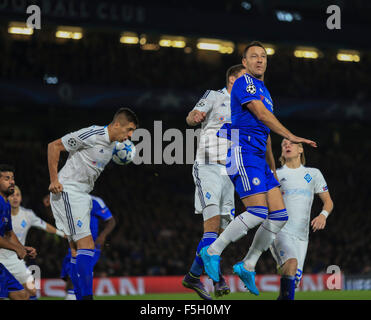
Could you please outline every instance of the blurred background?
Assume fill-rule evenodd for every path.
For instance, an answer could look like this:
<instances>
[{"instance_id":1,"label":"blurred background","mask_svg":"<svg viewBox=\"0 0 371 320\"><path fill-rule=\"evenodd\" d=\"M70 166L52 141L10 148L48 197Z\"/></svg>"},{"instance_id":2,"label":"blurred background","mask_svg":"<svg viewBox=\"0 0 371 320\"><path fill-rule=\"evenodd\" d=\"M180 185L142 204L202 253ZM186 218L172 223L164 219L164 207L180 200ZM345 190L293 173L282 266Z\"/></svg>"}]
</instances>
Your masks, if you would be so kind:
<instances>
[{"instance_id":1,"label":"blurred background","mask_svg":"<svg viewBox=\"0 0 371 320\"><path fill-rule=\"evenodd\" d=\"M60 0L26 1L0 0L0 162L13 164L16 169L16 181L23 193L23 204L49 223L54 224L53 216L41 202L48 191L47 144L69 132L94 124L107 125L118 107L129 106L137 113L141 127L152 132L154 120L161 120L164 131L168 128L188 129L184 118L207 89L222 89L225 85L225 72L230 66L240 63L242 49L251 40L260 40L266 47L269 55L265 83L273 98L276 116L295 134L318 141L319 149L306 151L307 165L321 169L336 207L322 232L311 233L304 273L321 273L331 264L338 265L345 274L371 274L370 212L367 202L371 169L367 162L371 155L370 125L371 49L367 37L370 33L371 1L362 0L353 1L235 0L211 1L168 1ZM123 168L111 162L97 181L93 194L102 198L117 220L117 226L109 237L95 270L95 276L181 275L190 269L197 245L202 235L202 217L194 214L194 187L191 165L129 165ZM41 268L43 278L59 277L62 260L67 250L67 241L32 228L26 241L39 252L36 262ZM225 273L232 273L231 266L246 254L253 237L252 233L243 239L230 245L223 254L222 267ZM336 3L341 9L341 30L328 30L326 7ZM26 9L32 3L41 7L41 29L28 29L25 23L27 19ZM269 250L259 260L256 271L260 274L271 274L277 271ZM278 164L281 138L272 133L273 149ZM315 198L311 217L321 212L321 202ZM236 197L236 214L243 211L240 200Z\"/></svg>"}]
</instances>

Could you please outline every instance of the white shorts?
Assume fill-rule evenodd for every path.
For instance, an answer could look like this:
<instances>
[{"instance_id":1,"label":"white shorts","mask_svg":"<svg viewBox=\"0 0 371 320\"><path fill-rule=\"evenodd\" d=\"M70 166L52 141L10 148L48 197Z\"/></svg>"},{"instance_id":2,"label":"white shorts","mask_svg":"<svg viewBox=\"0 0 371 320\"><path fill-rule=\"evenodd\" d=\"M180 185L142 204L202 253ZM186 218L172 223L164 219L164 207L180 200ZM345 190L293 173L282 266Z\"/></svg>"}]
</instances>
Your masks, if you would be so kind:
<instances>
[{"instance_id":1,"label":"white shorts","mask_svg":"<svg viewBox=\"0 0 371 320\"><path fill-rule=\"evenodd\" d=\"M92 208L92 201L90 195L85 192L80 192L71 188L64 188L64 189L61 193L55 194L50 193L50 202L57 229L62 230L67 235L69 240L76 241L89 235L91 235L90 226L90 212Z\"/></svg>"},{"instance_id":2,"label":"white shorts","mask_svg":"<svg viewBox=\"0 0 371 320\"><path fill-rule=\"evenodd\" d=\"M196 188L195 191L195 214L202 214L204 208L210 205L214 205L218 206L220 214L223 216L227 216L230 220L234 218L234 213L235 209L234 202L234 186L227 173L225 166L217 164L198 164L196 161L193 166L193 176Z\"/></svg>"},{"instance_id":3,"label":"white shorts","mask_svg":"<svg viewBox=\"0 0 371 320\"><path fill-rule=\"evenodd\" d=\"M278 266L282 266L288 259L292 258L296 258L298 263L296 278L298 283L302 277L303 268L308 246L308 240L303 240L293 235L281 231L277 234L275 239L270 247L270 250Z\"/></svg>"},{"instance_id":4,"label":"white shorts","mask_svg":"<svg viewBox=\"0 0 371 320\"><path fill-rule=\"evenodd\" d=\"M16 279L18 281L23 285L34 280L34 277L32 276L32 272L28 269L24 261L25 260L20 260L17 255L4 259L0 259L0 263L4 265L6 268Z\"/></svg>"}]
</instances>

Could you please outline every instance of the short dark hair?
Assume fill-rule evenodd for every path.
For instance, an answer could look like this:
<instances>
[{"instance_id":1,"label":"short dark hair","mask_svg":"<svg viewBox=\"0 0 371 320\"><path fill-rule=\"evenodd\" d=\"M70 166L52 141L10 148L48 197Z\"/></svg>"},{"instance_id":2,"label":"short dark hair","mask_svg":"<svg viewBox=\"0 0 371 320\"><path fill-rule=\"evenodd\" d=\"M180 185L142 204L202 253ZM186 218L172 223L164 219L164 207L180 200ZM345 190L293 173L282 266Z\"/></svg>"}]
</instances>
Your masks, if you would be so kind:
<instances>
[{"instance_id":1,"label":"short dark hair","mask_svg":"<svg viewBox=\"0 0 371 320\"><path fill-rule=\"evenodd\" d=\"M246 58L246 54L249 48L255 46L257 46L263 48L266 52L266 50L262 43L258 41L253 41L251 42L244 48L242 57L245 58Z\"/></svg>"},{"instance_id":2,"label":"short dark hair","mask_svg":"<svg viewBox=\"0 0 371 320\"><path fill-rule=\"evenodd\" d=\"M113 118L113 122L119 121L121 123L122 116L125 116L125 118L128 122L132 122L133 123L138 127L139 124L138 119L136 115L131 109L126 107L122 107L116 112Z\"/></svg>"},{"instance_id":3,"label":"short dark hair","mask_svg":"<svg viewBox=\"0 0 371 320\"><path fill-rule=\"evenodd\" d=\"M13 166L6 164L0 164L0 176L1 178L1 174L4 172L13 172L14 174L14 170L15 171Z\"/></svg>"},{"instance_id":4,"label":"short dark hair","mask_svg":"<svg viewBox=\"0 0 371 320\"><path fill-rule=\"evenodd\" d=\"M245 69L245 68L242 64L238 64L233 66L232 66L227 70L226 75L226 84L227 86L229 82L229 78L230 76L234 76L236 77L241 70Z\"/></svg>"}]
</instances>

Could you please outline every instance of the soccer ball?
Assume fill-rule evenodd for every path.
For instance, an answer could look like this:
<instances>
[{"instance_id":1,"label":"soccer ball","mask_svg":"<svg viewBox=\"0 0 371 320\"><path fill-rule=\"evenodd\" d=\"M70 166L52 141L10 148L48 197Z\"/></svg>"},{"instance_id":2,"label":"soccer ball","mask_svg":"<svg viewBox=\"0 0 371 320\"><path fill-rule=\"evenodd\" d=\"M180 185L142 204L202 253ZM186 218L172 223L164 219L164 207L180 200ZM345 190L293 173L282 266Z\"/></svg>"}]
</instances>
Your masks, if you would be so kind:
<instances>
[{"instance_id":1,"label":"soccer ball","mask_svg":"<svg viewBox=\"0 0 371 320\"><path fill-rule=\"evenodd\" d=\"M117 164L122 165L126 165L130 163L134 158L136 151L136 150L135 146L131 140L128 139L122 142L116 142L115 146L112 153L112 160Z\"/></svg>"}]
</instances>

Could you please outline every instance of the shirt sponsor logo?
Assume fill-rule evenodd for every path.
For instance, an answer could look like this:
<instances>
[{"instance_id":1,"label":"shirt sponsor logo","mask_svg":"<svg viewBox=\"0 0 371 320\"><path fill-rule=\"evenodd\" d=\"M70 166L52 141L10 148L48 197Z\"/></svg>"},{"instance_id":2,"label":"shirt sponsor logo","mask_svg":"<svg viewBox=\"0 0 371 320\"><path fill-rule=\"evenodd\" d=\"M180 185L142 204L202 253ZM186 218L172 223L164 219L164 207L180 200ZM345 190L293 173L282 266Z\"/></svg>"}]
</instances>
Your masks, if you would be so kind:
<instances>
[{"instance_id":1,"label":"shirt sponsor logo","mask_svg":"<svg viewBox=\"0 0 371 320\"><path fill-rule=\"evenodd\" d=\"M273 105L271 101L266 97L265 98L265 102L271 106L273 107Z\"/></svg>"},{"instance_id":2,"label":"shirt sponsor logo","mask_svg":"<svg viewBox=\"0 0 371 320\"><path fill-rule=\"evenodd\" d=\"M289 189L284 191L283 190L282 194L287 196L298 195L304 196L307 197L312 197L312 193L308 190L304 189Z\"/></svg>"}]
</instances>

